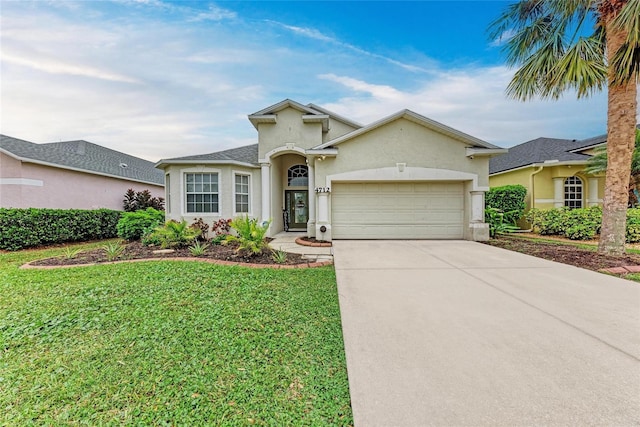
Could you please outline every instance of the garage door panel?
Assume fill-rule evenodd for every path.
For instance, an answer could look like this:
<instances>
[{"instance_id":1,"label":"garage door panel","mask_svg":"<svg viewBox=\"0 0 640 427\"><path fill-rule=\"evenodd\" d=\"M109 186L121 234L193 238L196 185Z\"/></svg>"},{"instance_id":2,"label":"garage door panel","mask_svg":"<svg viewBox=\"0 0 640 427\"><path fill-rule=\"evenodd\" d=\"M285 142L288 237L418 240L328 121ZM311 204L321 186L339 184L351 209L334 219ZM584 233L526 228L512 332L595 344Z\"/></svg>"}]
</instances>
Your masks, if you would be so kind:
<instances>
[{"instance_id":1,"label":"garage door panel","mask_svg":"<svg viewBox=\"0 0 640 427\"><path fill-rule=\"evenodd\" d=\"M458 239L463 237L464 207L463 183L447 183L417 182L415 183L335 183L332 190L332 236L337 239L408 238Z\"/></svg>"}]
</instances>

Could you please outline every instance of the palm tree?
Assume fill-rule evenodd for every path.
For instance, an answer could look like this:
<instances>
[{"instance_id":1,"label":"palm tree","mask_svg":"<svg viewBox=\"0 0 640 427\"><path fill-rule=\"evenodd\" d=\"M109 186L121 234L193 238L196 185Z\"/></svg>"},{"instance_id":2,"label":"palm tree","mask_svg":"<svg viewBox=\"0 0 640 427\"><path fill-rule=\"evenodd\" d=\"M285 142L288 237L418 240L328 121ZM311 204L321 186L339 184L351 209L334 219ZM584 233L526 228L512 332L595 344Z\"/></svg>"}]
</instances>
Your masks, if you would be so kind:
<instances>
[{"instance_id":1,"label":"palm tree","mask_svg":"<svg viewBox=\"0 0 640 427\"><path fill-rule=\"evenodd\" d=\"M640 130L637 128L635 138L635 147L633 152L629 184L628 189L629 198L628 205L630 207L637 207L639 202L636 192L640 189ZM587 165L584 171L588 174L600 174L606 172L608 160L606 146L602 146L595 149L594 155L588 160Z\"/></svg>"},{"instance_id":2,"label":"palm tree","mask_svg":"<svg viewBox=\"0 0 640 427\"><path fill-rule=\"evenodd\" d=\"M503 13L490 27L491 39L507 39L504 48L509 65L519 67L507 89L507 95L523 101L535 97L558 99L566 90L574 90L578 97L584 97L608 87L607 164L603 210L603 222L598 250L602 253L620 255L624 254L626 215L629 181L636 123L637 99L637 84L640 74L640 0L522 0L508 6Z\"/></svg>"}]
</instances>

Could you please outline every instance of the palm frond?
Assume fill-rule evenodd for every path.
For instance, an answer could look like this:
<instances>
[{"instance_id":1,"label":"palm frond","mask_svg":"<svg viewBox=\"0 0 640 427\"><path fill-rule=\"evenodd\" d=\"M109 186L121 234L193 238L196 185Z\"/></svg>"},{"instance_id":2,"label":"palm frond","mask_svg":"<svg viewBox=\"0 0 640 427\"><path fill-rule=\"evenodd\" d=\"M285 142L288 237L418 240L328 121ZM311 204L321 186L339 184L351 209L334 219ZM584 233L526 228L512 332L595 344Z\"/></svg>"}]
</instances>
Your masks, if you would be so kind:
<instances>
[{"instance_id":1,"label":"palm frond","mask_svg":"<svg viewBox=\"0 0 640 427\"><path fill-rule=\"evenodd\" d=\"M547 85L547 92L554 93L571 88L576 90L578 98L584 97L601 90L605 88L607 83L607 68L603 60L605 53L602 43L595 37L581 38L571 46L567 50L556 64L550 76L546 81Z\"/></svg>"},{"instance_id":2,"label":"palm frond","mask_svg":"<svg viewBox=\"0 0 640 427\"><path fill-rule=\"evenodd\" d=\"M611 64L609 64L615 72L613 80L613 84L624 84L634 79L637 83L640 79L640 0L629 0L614 19L612 23L612 27L622 31L627 35L625 41L615 54Z\"/></svg>"}]
</instances>

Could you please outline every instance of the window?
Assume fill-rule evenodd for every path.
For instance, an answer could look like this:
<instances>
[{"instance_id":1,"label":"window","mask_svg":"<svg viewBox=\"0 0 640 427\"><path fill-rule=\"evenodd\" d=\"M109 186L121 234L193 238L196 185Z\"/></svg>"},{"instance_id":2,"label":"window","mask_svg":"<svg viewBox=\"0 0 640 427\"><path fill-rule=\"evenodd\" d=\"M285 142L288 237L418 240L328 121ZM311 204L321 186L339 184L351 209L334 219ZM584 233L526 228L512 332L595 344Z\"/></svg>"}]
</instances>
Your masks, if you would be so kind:
<instances>
[{"instance_id":1,"label":"window","mask_svg":"<svg viewBox=\"0 0 640 427\"><path fill-rule=\"evenodd\" d=\"M308 186L308 167L305 165L296 165L288 168L288 186L292 187L293 186Z\"/></svg>"},{"instance_id":2,"label":"window","mask_svg":"<svg viewBox=\"0 0 640 427\"><path fill-rule=\"evenodd\" d=\"M185 173L186 191L186 213L219 213L218 173Z\"/></svg>"},{"instance_id":3,"label":"window","mask_svg":"<svg viewBox=\"0 0 640 427\"><path fill-rule=\"evenodd\" d=\"M250 186L249 183L250 179L249 175L237 174L235 176L235 213L249 213L249 191Z\"/></svg>"},{"instance_id":4,"label":"window","mask_svg":"<svg viewBox=\"0 0 640 427\"><path fill-rule=\"evenodd\" d=\"M574 208L582 208L582 202L583 186L582 181L580 178L573 176L565 179L564 184L564 203L565 207Z\"/></svg>"}]
</instances>

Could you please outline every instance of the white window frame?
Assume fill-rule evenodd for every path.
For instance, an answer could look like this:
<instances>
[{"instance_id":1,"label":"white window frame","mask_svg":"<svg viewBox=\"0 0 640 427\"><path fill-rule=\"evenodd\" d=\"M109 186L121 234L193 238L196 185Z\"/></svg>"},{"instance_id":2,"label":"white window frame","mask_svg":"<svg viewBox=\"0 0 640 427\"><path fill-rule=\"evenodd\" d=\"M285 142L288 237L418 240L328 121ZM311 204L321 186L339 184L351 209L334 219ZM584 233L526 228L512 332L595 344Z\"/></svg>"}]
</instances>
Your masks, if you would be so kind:
<instances>
[{"instance_id":1,"label":"white window frame","mask_svg":"<svg viewBox=\"0 0 640 427\"><path fill-rule=\"evenodd\" d=\"M584 188L585 190L584 181L580 177L576 176L566 177L563 183L563 192L564 206L573 209L578 209L584 207ZM581 194L579 199L572 199L568 197L571 194L577 194L577 193ZM576 204L576 202L579 202L579 206L570 206L571 203ZM573 182L569 182L570 179ZM577 180L578 182L574 181Z\"/></svg>"},{"instance_id":2,"label":"white window frame","mask_svg":"<svg viewBox=\"0 0 640 427\"><path fill-rule=\"evenodd\" d=\"M182 216L197 217L211 216L216 217L220 217L223 211L222 202L222 174L220 169L216 169L199 167L200 168L190 168L181 170L181 206ZM218 212L187 212L187 174L217 174L218 185L218 189L217 193L218 197ZM209 194L215 194L214 192Z\"/></svg>"},{"instance_id":3,"label":"white window frame","mask_svg":"<svg viewBox=\"0 0 640 427\"><path fill-rule=\"evenodd\" d=\"M237 171L232 171L233 181L232 185L233 187L233 200L232 200L234 216L243 215L252 216L252 174L249 172ZM248 194L247 192L248 200L248 212L238 212L236 204L236 196L243 193L236 193L236 176L246 176L248 179Z\"/></svg>"}]
</instances>

